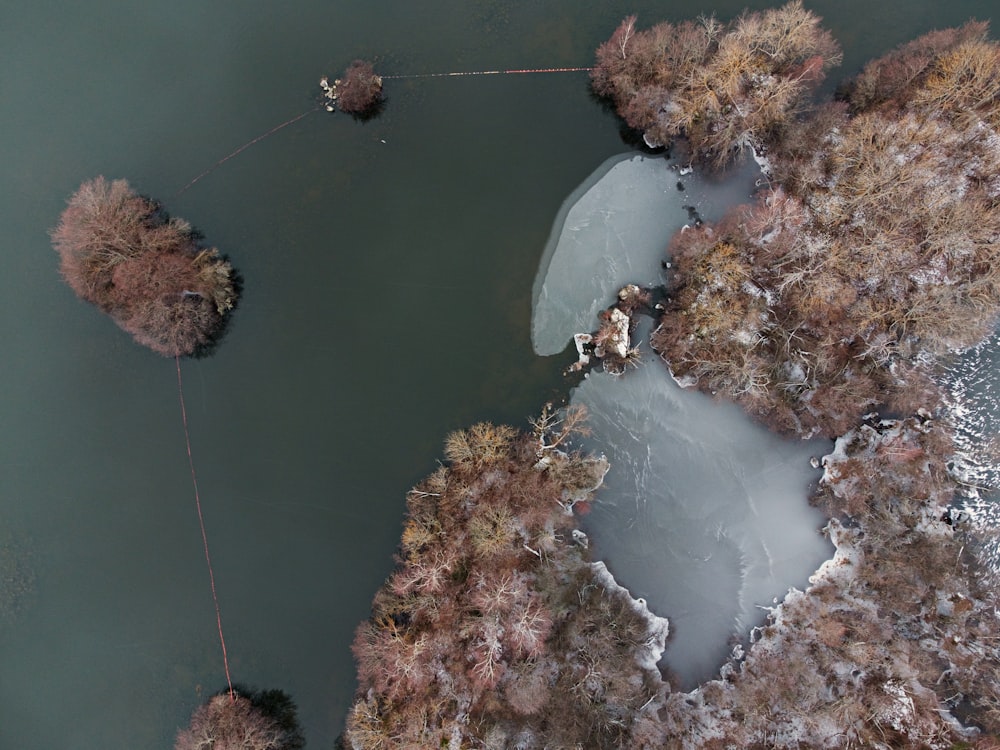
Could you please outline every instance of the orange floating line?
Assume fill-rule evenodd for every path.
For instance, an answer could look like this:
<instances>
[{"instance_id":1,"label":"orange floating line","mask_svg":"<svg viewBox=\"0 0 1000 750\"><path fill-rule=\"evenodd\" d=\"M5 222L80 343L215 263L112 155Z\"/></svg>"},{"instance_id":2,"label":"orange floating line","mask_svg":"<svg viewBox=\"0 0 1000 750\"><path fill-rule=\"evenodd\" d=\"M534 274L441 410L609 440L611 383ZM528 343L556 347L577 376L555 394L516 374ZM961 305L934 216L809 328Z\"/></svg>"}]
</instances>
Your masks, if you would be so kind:
<instances>
[{"instance_id":1,"label":"orange floating line","mask_svg":"<svg viewBox=\"0 0 1000 750\"><path fill-rule=\"evenodd\" d=\"M226 645L223 633L220 608L216 590L214 575L210 554L195 470L194 466L184 400L179 355L175 357L180 405L190 470L194 491L198 518L200 526L205 557L209 575L210 586L216 614L218 632L223 658L224 668L231 700L235 701L235 694L231 678Z\"/></svg>"}]
</instances>

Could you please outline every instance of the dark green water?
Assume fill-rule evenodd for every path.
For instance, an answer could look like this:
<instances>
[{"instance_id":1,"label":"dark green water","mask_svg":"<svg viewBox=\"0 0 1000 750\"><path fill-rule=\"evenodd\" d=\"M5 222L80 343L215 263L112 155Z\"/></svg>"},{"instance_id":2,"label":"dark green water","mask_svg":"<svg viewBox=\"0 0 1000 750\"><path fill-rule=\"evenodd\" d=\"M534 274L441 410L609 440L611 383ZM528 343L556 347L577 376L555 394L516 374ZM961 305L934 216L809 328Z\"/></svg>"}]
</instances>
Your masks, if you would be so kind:
<instances>
[{"instance_id":1,"label":"dark green water","mask_svg":"<svg viewBox=\"0 0 1000 750\"><path fill-rule=\"evenodd\" d=\"M123 177L199 227L241 269L246 291L227 339L212 359L184 363L185 394L233 677L251 686L286 689L297 702L311 748L331 747L353 691L352 632L392 564L407 487L434 468L445 433L483 418L519 424L562 391L563 358L535 358L529 340L530 284L560 202L604 159L624 150L615 119L588 95L585 73L389 81L383 117L365 124L320 111L256 145L174 198L188 181L241 144L311 107L320 75L338 73L354 56L376 56L383 74L583 65L624 14L636 11L644 23L711 12L729 19L742 3L466 2L133 3L98 0L90 3L6 3L1 10L0 226L8 233L0 251L0 426L0 539L16 538L34 587L11 618L0 617L0 749L168 748L198 702L225 683L182 434L173 363L141 349L62 285L47 235L71 191L91 176ZM811 3L846 47L845 74L869 57L930 28L990 15L986 2L870 2Z\"/></svg>"}]
</instances>

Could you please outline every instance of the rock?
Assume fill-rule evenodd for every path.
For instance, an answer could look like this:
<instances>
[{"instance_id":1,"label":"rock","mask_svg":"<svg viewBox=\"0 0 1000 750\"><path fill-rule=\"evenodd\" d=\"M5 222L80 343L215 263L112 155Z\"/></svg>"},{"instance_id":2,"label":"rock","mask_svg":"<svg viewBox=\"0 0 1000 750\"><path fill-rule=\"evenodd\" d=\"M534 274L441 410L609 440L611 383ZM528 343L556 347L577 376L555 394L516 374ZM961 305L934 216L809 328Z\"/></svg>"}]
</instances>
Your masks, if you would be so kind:
<instances>
[{"instance_id":1,"label":"rock","mask_svg":"<svg viewBox=\"0 0 1000 750\"><path fill-rule=\"evenodd\" d=\"M593 340L593 335L585 333L576 333L573 338L578 354L578 360L568 369L572 372L578 371L590 363L591 357L587 350L587 346L591 344Z\"/></svg>"},{"instance_id":2,"label":"rock","mask_svg":"<svg viewBox=\"0 0 1000 750\"><path fill-rule=\"evenodd\" d=\"M595 356L600 358L610 355L623 359L628 355L630 340L629 334L630 322L629 316L617 308L613 308L610 312L606 321L602 326L595 339L598 343L595 348Z\"/></svg>"}]
</instances>

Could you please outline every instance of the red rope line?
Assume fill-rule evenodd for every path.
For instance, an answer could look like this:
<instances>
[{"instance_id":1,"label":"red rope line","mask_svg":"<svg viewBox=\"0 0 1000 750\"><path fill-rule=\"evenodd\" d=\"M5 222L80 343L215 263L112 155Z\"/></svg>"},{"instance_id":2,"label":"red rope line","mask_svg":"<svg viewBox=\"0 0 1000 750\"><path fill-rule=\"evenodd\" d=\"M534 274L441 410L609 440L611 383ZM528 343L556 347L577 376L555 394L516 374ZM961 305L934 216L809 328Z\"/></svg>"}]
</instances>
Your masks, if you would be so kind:
<instances>
[{"instance_id":1,"label":"red rope line","mask_svg":"<svg viewBox=\"0 0 1000 750\"><path fill-rule=\"evenodd\" d=\"M382 79L400 79L442 77L469 76L512 74L524 74L547 73L591 71L594 68L588 67L563 67L561 68L517 69L461 72L453 72L399 75L389 75L381 76Z\"/></svg>"},{"instance_id":2,"label":"red rope line","mask_svg":"<svg viewBox=\"0 0 1000 750\"><path fill-rule=\"evenodd\" d=\"M184 399L179 356L175 356L181 413L191 476L195 496L197 512L202 536L203 545L217 621L218 632L229 693L231 700L235 701L235 694L231 678L226 645L223 632L220 607L216 591L214 575L203 516L192 453Z\"/></svg>"},{"instance_id":3,"label":"red rope line","mask_svg":"<svg viewBox=\"0 0 1000 750\"><path fill-rule=\"evenodd\" d=\"M561 67L557 68L515 69L500 70L394 75L380 76L384 80L444 77L526 74L592 71L592 67ZM319 110L317 106L280 124L249 141L215 163L193 179L178 191L174 197L178 197L189 189L195 184L227 161L233 158L248 148L282 129L295 123L312 113Z\"/></svg>"},{"instance_id":4,"label":"red rope line","mask_svg":"<svg viewBox=\"0 0 1000 750\"><path fill-rule=\"evenodd\" d=\"M270 130L246 143L218 161L191 181L177 192L174 197L179 196L204 177L219 167L227 161L253 145L284 128L297 122L312 113L318 111L319 107L315 107L276 126Z\"/></svg>"}]
</instances>

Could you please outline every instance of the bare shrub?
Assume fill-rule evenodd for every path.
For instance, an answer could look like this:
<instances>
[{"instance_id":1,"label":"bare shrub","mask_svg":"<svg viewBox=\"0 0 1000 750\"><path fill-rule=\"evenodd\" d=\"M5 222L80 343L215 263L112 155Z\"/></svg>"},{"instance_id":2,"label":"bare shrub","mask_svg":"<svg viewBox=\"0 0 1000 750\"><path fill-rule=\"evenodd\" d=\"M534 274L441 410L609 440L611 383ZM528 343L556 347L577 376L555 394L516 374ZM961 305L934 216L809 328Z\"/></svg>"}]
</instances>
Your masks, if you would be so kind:
<instances>
[{"instance_id":1,"label":"bare shrub","mask_svg":"<svg viewBox=\"0 0 1000 750\"><path fill-rule=\"evenodd\" d=\"M612 97L627 86L634 91L656 82L658 54L651 43L649 36L637 30L636 26L637 16L631 15L623 20L608 40L598 47L596 54L598 63L591 73L592 84L596 93L602 96Z\"/></svg>"},{"instance_id":2,"label":"bare shrub","mask_svg":"<svg viewBox=\"0 0 1000 750\"><path fill-rule=\"evenodd\" d=\"M517 535L516 520L506 505L491 505L478 508L469 521L469 538L473 549L476 554L487 558L509 552L512 545Z\"/></svg>"},{"instance_id":3,"label":"bare shrub","mask_svg":"<svg viewBox=\"0 0 1000 750\"><path fill-rule=\"evenodd\" d=\"M887 104L897 107L904 107L910 99L913 92L924 83L935 59L962 44L981 42L987 38L988 23L971 21L961 27L932 31L900 46L895 50L866 64L861 73L849 82L844 93L854 111L863 111Z\"/></svg>"},{"instance_id":4,"label":"bare shrub","mask_svg":"<svg viewBox=\"0 0 1000 750\"><path fill-rule=\"evenodd\" d=\"M848 103L838 101L820 104L809 116L789 121L784 126L780 154L780 158L772 162L773 175L790 194L803 196L824 185L829 177L828 162L820 155L830 151L835 139L835 135L848 121Z\"/></svg>"},{"instance_id":5,"label":"bare shrub","mask_svg":"<svg viewBox=\"0 0 1000 750\"><path fill-rule=\"evenodd\" d=\"M936 58L924 84L914 94L917 103L954 116L970 118L973 123L981 117L996 127L1000 121L1000 48L995 43L984 40L962 42L946 53Z\"/></svg>"},{"instance_id":6,"label":"bare shrub","mask_svg":"<svg viewBox=\"0 0 1000 750\"><path fill-rule=\"evenodd\" d=\"M359 628L353 646L358 668L359 690L345 736L349 748L439 747L454 744L485 746L526 732L554 746L612 746L627 737L630 712L650 698L647 683L655 680L635 662L635 651L646 648L647 625L620 591L608 591L582 557L581 548L572 543L566 497L584 498L604 474L606 464L567 451L565 441L582 427L583 411L544 412L529 435L485 423L449 435L446 448L451 463L408 494L409 515L397 568L375 598L371 619ZM569 642L576 653L586 650L586 657L577 658L564 649ZM586 740L591 732L600 736L599 745ZM589 603L578 611L580 597Z\"/></svg>"},{"instance_id":7,"label":"bare shrub","mask_svg":"<svg viewBox=\"0 0 1000 750\"><path fill-rule=\"evenodd\" d=\"M110 275L118 264L135 257L143 251L143 239L155 214L155 207L134 193L125 180L108 181L102 176L84 183L71 197L58 225L52 232L53 243L60 256L62 273L69 286L81 297L106 310L113 302Z\"/></svg>"},{"instance_id":8,"label":"bare shrub","mask_svg":"<svg viewBox=\"0 0 1000 750\"><path fill-rule=\"evenodd\" d=\"M210 302L202 298L183 297L179 300L171 298L160 297L146 300L131 306L116 320L123 329L132 334L135 341L164 356L171 357L192 354L210 345L218 333L219 319Z\"/></svg>"},{"instance_id":9,"label":"bare shrub","mask_svg":"<svg viewBox=\"0 0 1000 750\"><path fill-rule=\"evenodd\" d=\"M386 720L379 710L377 703L374 698L370 698L356 700L349 713L346 722L345 735L350 747L354 750L385 750L394 746Z\"/></svg>"},{"instance_id":10,"label":"bare shrub","mask_svg":"<svg viewBox=\"0 0 1000 750\"><path fill-rule=\"evenodd\" d=\"M547 453L564 448L574 435L588 436L590 431L586 424L588 414L585 406L579 405L570 406L560 410L554 409L552 403L547 403L538 417L530 420L534 436L537 441L537 455L541 456Z\"/></svg>"},{"instance_id":11,"label":"bare shrub","mask_svg":"<svg viewBox=\"0 0 1000 750\"><path fill-rule=\"evenodd\" d=\"M445 444L445 453L447 460L460 467L479 468L498 463L509 458L516 434L512 428L506 425L499 426L483 422L474 425L466 430L455 431L447 436Z\"/></svg>"},{"instance_id":12,"label":"bare shrub","mask_svg":"<svg viewBox=\"0 0 1000 750\"><path fill-rule=\"evenodd\" d=\"M337 104L342 111L356 115L364 115L376 109L382 100L382 78L375 73L372 63L362 60L354 60L346 70L336 89L337 93Z\"/></svg>"},{"instance_id":13,"label":"bare shrub","mask_svg":"<svg viewBox=\"0 0 1000 750\"><path fill-rule=\"evenodd\" d=\"M554 676L554 672L545 662L524 662L518 670L511 673L505 683L505 696L508 704L515 713L522 716L536 715L545 710L550 699L551 689L550 683Z\"/></svg>"}]
</instances>

